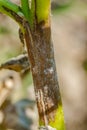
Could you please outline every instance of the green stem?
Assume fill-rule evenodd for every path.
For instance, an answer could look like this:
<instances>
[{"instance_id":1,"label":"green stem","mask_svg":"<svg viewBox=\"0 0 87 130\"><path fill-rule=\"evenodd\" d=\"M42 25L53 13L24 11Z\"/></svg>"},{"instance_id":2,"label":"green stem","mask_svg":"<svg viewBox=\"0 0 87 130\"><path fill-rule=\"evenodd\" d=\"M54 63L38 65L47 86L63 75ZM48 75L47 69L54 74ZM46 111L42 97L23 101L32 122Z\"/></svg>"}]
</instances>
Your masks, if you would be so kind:
<instances>
[{"instance_id":1,"label":"green stem","mask_svg":"<svg viewBox=\"0 0 87 130\"><path fill-rule=\"evenodd\" d=\"M27 20L28 18L29 20L29 12L30 12L28 0L21 0L21 2L22 10Z\"/></svg>"},{"instance_id":2,"label":"green stem","mask_svg":"<svg viewBox=\"0 0 87 130\"><path fill-rule=\"evenodd\" d=\"M23 17L23 14L21 8L15 4L7 0L0 0L0 12L1 12L9 16L15 20L17 21L15 15L14 14L18 15L19 17Z\"/></svg>"},{"instance_id":3,"label":"green stem","mask_svg":"<svg viewBox=\"0 0 87 130\"><path fill-rule=\"evenodd\" d=\"M38 22L38 23L42 21L46 21L49 17L50 9L50 0L35 0L37 1L34 0L36 5L34 6L36 6L35 9L37 10L35 10Z\"/></svg>"},{"instance_id":4,"label":"green stem","mask_svg":"<svg viewBox=\"0 0 87 130\"><path fill-rule=\"evenodd\" d=\"M13 3L8 0L0 0L0 12L5 14L9 16L13 19L22 27L22 23L24 16L20 7L17 5Z\"/></svg>"},{"instance_id":5,"label":"green stem","mask_svg":"<svg viewBox=\"0 0 87 130\"><path fill-rule=\"evenodd\" d=\"M29 23L31 26L33 22L32 19L32 15L31 11L29 7L29 3L28 0L21 0L21 6L23 7L21 7L24 15L26 19Z\"/></svg>"},{"instance_id":6,"label":"green stem","mask_svg":"<svg viewBox=\"0 0 87 130\"><path fill-rule=\"evenodd\" d=\"M0 11L3 12L3 7L5 7L13 11L18 14L18 13L22 13L21 10L21 8L15 4L11 2L8 0L0 0ZM9 12L8 11L8 13L9 13Z\"/></svg>"}]
</instances>

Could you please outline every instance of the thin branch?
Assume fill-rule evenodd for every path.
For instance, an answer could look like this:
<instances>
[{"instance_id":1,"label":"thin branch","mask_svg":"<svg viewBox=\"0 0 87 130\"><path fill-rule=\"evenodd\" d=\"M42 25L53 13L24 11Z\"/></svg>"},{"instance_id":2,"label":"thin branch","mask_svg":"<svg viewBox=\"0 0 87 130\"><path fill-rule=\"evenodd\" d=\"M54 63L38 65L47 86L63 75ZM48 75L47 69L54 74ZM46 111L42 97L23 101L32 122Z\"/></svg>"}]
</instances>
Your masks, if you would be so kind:
<instances>
[{"instance_id":1,"label":"thin branch","mask_svg":"<svg viewBox=\"0 0 87 130\"><path fill-rule=\"evenodd\" d=\"M3 12L3 7L5 7L9 9L10 10L14 11L15 13L23 15L22 12L21 8L17 5L13 3L8 0L0 0L0 12Z\"/></svg>"},{"instance_id":2,"label":"thin branch","mask_svg":"<svg viewBox=\"0 0 87 130\"><path fill-rule=\"evenodd\" d=\"M13 3L7 0L0 0L0 12L5 14L9 16L13 19L19 24L21 28L23 28L22 25L23 27L23 22L24 16L20 7Z\"/></svg>"}]
</instances>

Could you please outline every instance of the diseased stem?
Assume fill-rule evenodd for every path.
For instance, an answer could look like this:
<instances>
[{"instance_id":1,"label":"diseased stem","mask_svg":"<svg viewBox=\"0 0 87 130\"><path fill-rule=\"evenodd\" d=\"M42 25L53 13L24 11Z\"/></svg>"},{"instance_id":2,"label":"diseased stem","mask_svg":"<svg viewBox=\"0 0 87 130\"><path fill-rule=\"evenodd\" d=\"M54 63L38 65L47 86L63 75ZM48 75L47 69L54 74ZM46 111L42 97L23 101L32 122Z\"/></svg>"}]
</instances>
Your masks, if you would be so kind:
<instances>
[{"instance_id":1,"label":"diseased stem","mask_svg":"<svg viewBox=\"0 0 87 130\"><path fill-rule=\"evenodd\" d=\"M31 64L31 68L33 79L35 92L37 105L38 109L39 116L39 120L40 124L47 126L51 123L49 122L53 122L56 120L55 118L58 111L58 107L61 103L61 101L59 89L57 76L54 57L53 45L51 37L50 21L49 19L45 21L38 22L36 10L36 3L35 5L35 25L33 29L31 29L28 22L25 22L24 26L25 30L25 39L27 47L29 59Z\"/></svg>"},{"instance_id":2,"label":"diseased stem","mask_svg":"<svg viewBox=\"0 0 87 130\"><path fill-rule=\"evenodd\" d=\"M41 24L37 25L37 29L33 31L33 35L32 37L32 33L29 28L28 24L25 25L26 30L25 37L26 43L27 45L29 58L31 63L31 67L33 78L35 90L36 99L37 103L38 109L39 114L40 122L46 126L50 123L48 122L55 120L55 115L58 108L59 103L61 103L60 95L59 90L58 82L57 77L55 65L54 55L52 42L51 37L51 31L49 26L45 25L45 23L39 23Z\"/></svg>"},{"instance_id":3,"label":"diseased stem","mask_svg":"<svg viewBox=\"0 0 87 130\"><path fill-rule=\"evenodd\" d=\"M8 15L10 17L15 20L19 25L23 32L24 31L23 24L24 23L24 18L22 17L23 16L22 12L19 12L19 14L8 7L4 5L2 5L2 6L0 5L1 7L0 7L0 12L4 13L4 14ZM0 3L0 4L2 4Z\"/></svg>"}]
</instances>

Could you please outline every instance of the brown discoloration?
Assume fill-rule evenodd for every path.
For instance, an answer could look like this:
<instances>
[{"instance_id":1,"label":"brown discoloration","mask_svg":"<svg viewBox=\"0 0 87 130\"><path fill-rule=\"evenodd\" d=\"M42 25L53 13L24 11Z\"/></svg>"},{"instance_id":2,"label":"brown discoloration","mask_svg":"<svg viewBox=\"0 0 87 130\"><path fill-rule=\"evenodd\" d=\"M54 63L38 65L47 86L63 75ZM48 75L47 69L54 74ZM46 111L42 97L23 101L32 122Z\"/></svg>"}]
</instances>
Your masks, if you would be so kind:
<instances>
[{"instance_id":1,"label":"brown discoloration","mask_svg":"<svg viewBox=\"0 0 87 130\"><path fill-rule=\"evenodd\" d=\"M12 16L16 22L17 22L22 26L24 22L24 19L16 13L13 11L9 9L4 6L1 7L7 12L9 12L10 16Z\"/></svg>"},{"instance_id":2,"label":"brown discoloration","mask_svg":"<svg viewBox=\"0 0 87 130\"><path fill-rule=\"evenodd\" d=\"M43 21L39 24L37 24L37 26L32 33L30 29L29 29L28 23L26 28L26 23L25 25L26 31L24 31L28 33L25 33L25 38L28 50L29 60L30 58L32 72L35 89L35 92L38 109L40 119L46 126L50 121L54 120L55 113L58 107L59 102L61 102L59 90L57 78L55 65L54 56L53 47L51 37L51 32L49 24L48 24ZM33 37L32 35L33 33Z\"/></svg>"},{"instance_id":3,"label":"brown discoloration","mask_svg":"<svg viewBox=\"0 0 87 130\"><path fill-rule=\"evenodd\" d=\"M23 48L24 47L24 43L25 45L24 40L24 35L20 27L19 30L18 30L20 42L23 44Z\"/></svg>"}]
</instances>

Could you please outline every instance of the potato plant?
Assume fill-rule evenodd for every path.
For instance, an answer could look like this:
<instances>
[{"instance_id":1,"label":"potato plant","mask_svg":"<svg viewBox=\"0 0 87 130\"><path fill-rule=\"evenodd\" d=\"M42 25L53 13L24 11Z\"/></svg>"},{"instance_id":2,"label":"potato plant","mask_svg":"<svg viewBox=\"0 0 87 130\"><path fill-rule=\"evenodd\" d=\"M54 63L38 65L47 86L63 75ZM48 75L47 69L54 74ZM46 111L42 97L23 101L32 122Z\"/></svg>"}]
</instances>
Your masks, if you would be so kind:
<instances>
[{"instance_id":1,"label":"potato plant","mask_svg":"<svg viewBox=\"0 0 87 130\"><path fill-rule=\"evenodd\" d=\"M46 129L54 128L57 130L63 130L65 129L64 124L64 118L63 114L61 98L59 90L58 80L57 75L55 63L54 54L53 44L51 34L51 23L50 16L51 8L50 10L51 5L51 1L49 0L31 0L31 2L27 0L20 0L21 4L20 6L17 5L13 3L9 0L0 0L0 12L5 14L9 16L17 22L19 26L21 34L21 41L26 44L29 62L30 63L33 80L35 93L37 106L38 110L39 118L39 122L40 126L45 126Z\"/></svg>"}]
</instances>

